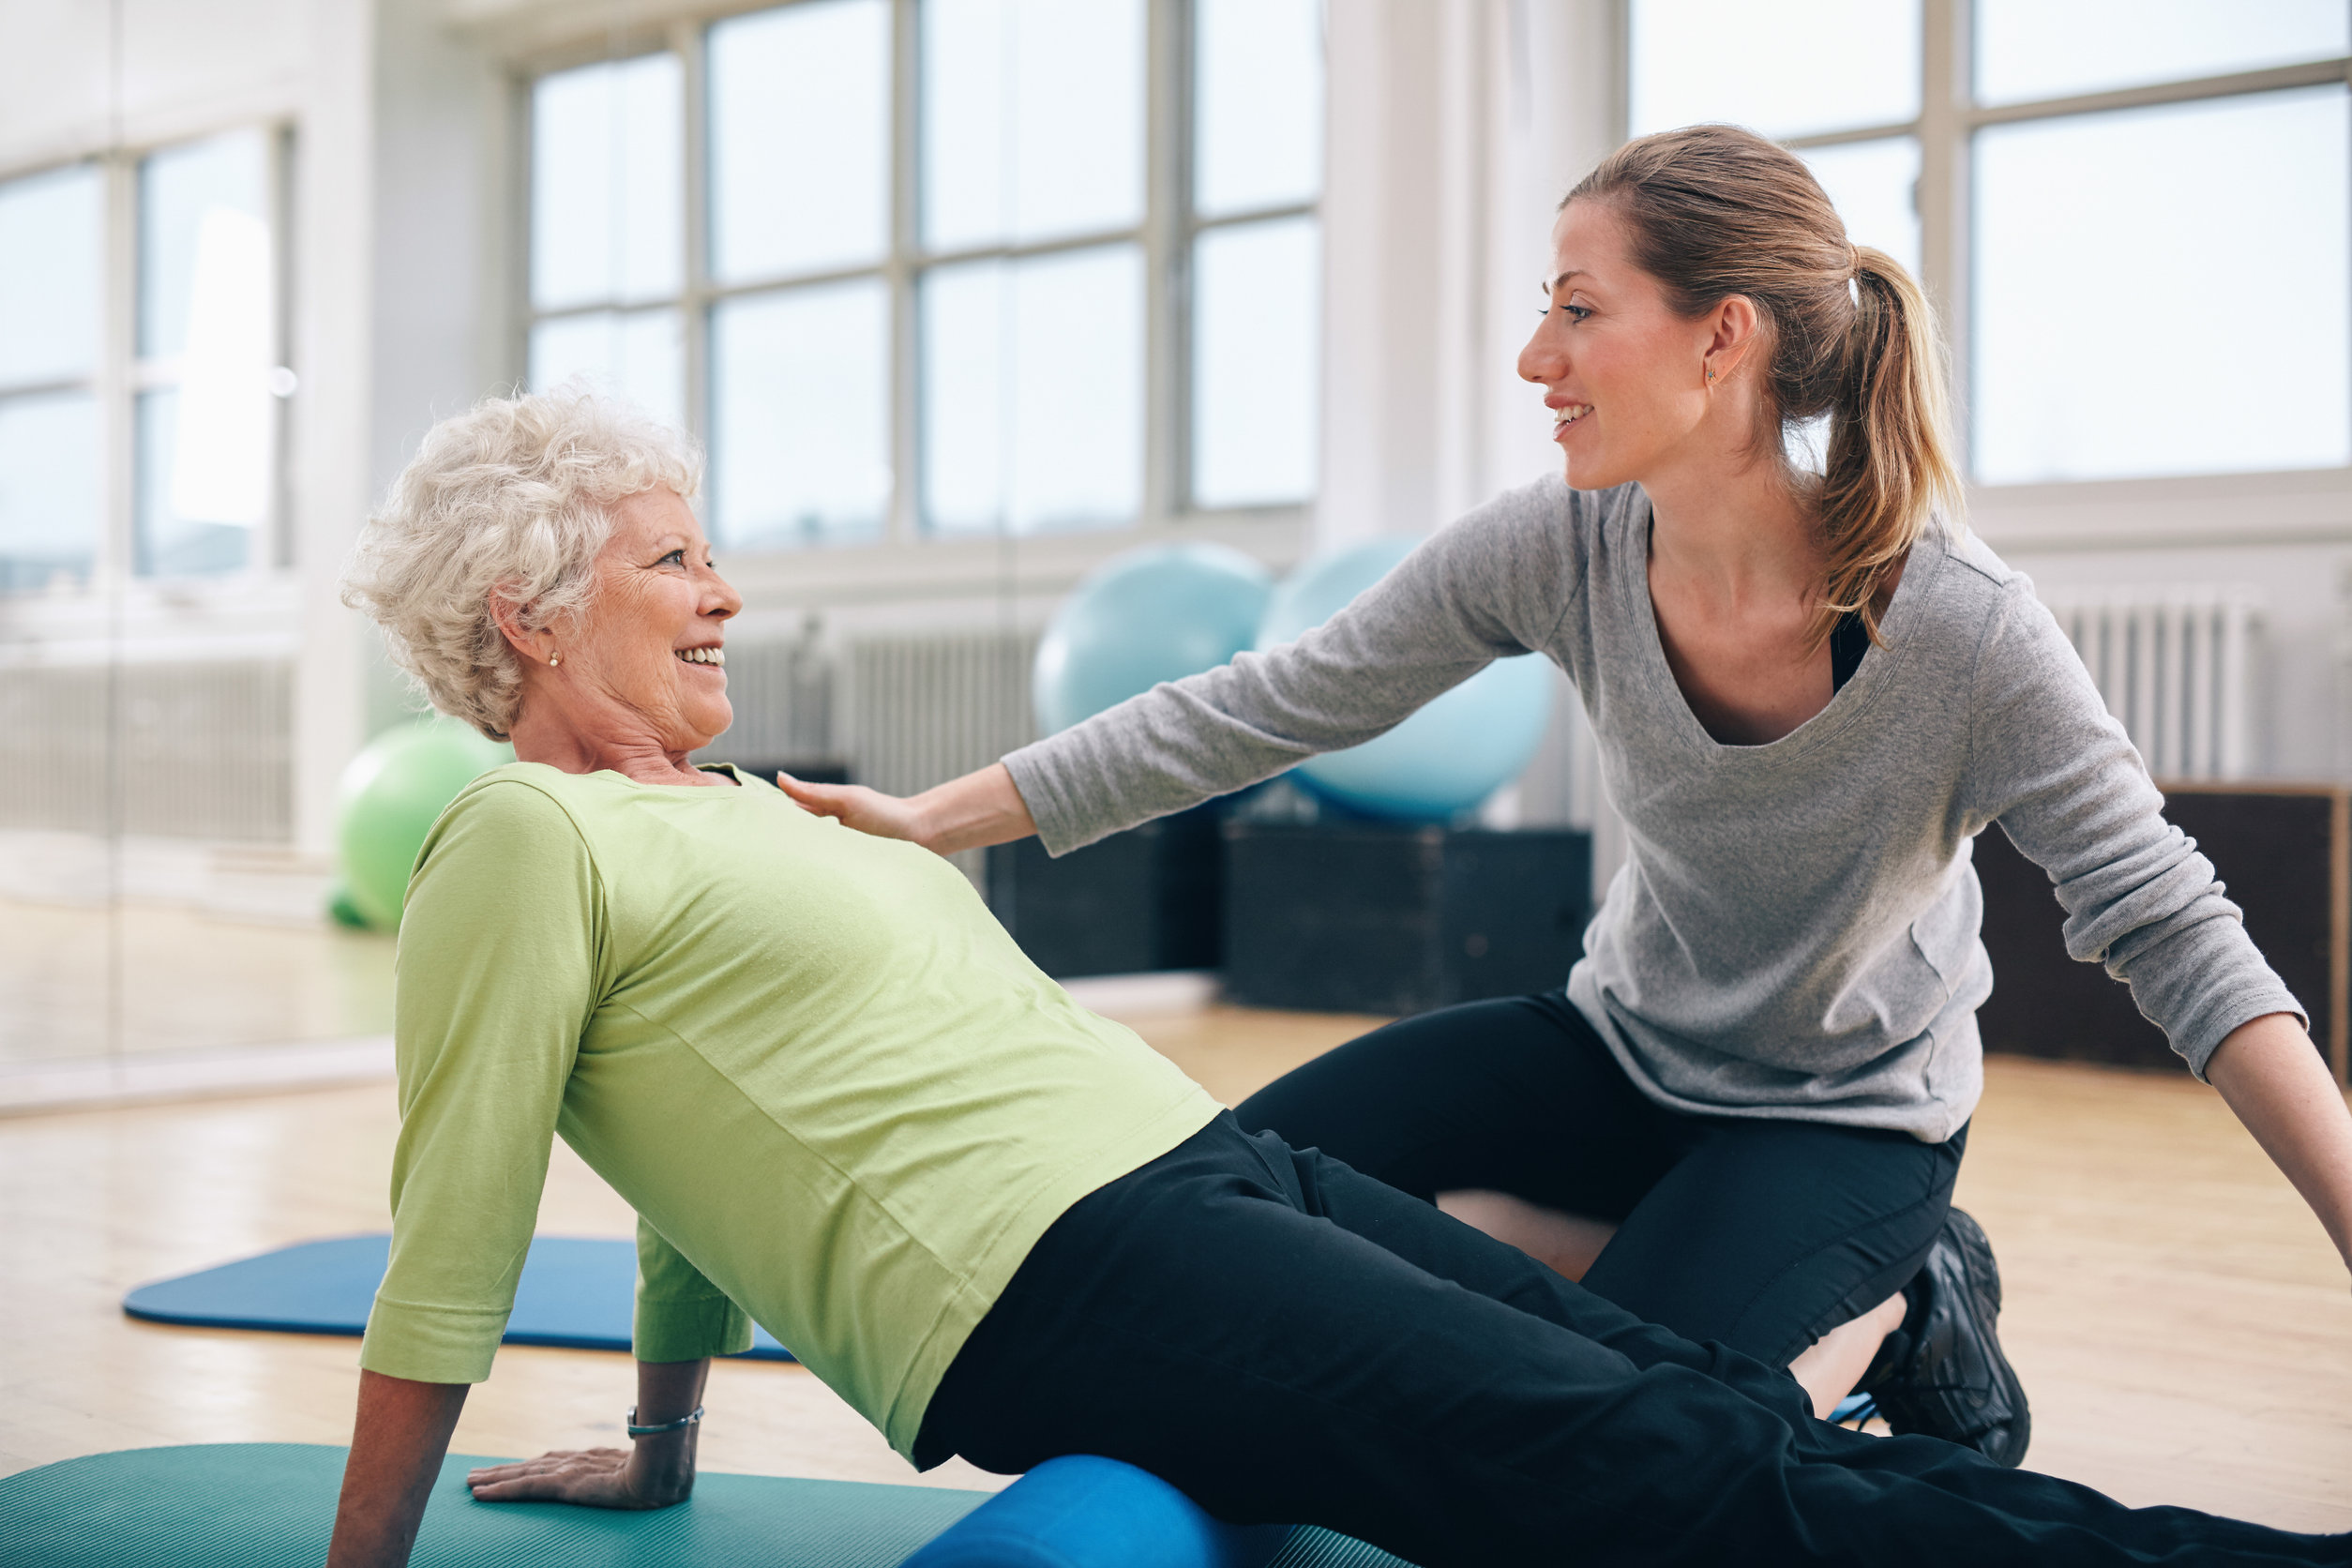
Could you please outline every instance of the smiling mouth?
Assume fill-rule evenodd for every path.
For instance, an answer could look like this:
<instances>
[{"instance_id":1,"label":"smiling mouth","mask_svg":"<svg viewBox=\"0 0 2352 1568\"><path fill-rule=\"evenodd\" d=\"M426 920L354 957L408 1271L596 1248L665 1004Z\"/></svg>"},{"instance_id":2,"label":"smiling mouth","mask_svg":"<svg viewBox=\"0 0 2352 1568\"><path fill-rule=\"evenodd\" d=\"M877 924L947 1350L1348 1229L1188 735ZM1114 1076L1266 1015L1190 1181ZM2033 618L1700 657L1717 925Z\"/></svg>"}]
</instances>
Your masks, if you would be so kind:
<instances>
[{"instance_id":1,"label":"smiling mouth","mask_svg":"<svg viewBox=\"0 0 2352 1568\"><path fill-rule=\"evenodd\" d=\"M724 667L725 656L722 649L716 646L676 650L676 657L685 662L713 667Z\"/></svg>"},{"instance_id":2,"label":"smiling mouth","mask_svg":"<svg viewBox=\"0 0 2352 1568\"><path fill-rule=\"evenodd\" d=\"M1591 404L1572 403L1554 410L1554 428L1556 431L1576 422L1591 412Z\"/></svg>"}]
</instances>

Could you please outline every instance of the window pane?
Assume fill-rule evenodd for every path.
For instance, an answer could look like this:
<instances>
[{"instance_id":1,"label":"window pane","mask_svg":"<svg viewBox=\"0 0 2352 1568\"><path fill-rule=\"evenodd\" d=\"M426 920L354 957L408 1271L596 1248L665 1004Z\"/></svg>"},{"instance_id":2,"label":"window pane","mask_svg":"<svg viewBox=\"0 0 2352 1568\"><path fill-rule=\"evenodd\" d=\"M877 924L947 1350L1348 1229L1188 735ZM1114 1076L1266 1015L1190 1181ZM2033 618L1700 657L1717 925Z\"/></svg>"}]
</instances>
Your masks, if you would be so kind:
<instances>
[{"instance_id":1,"label":"window pane","mask_svg":"<svg viewBox=\"0 0 2352 1568\"><path fill-rule=\"evenodd\" d=\"M664 52L624 62L597 65L543 77L534 85L532 142L532 297L536 308L551 309L586 303L656 298L676 294L684 274L682 68L677 56Z\"/></svg>"},{"instance_id":2,"label":"window pane","mask_svg":"<svg viewBox=\"0 0 2352 1568\"><path fill-rule=\"evenodd\" d=\"M1977 97L1987 104L2020 102L2253 69L2352 53L2352 8L2340 0L1975 0Z\"/></svg>"},{"instance_id":3,"label":"window pane","mask_svg":"<svg viewBox=\"0 0 2352 1568\"><path fill-rule=\"evenodd\" d=\"M1916 277L1920 266L1921 229L1915 195L1922 159L1917 140L1907 137L1809 149L1801 153L1843 219L1850 243L1874 247L1891 254Z\"/></svg>"},{"instance_id":4,"label":"window pane","mask_svg":"<svg viewBox=\"0 0 2352 1568\"><path fill-rule=\"evenodd\" d=\"M1195 15L1195 209L1205 217L1313 201L1320 189L1322 166L1322 0L1198 0Z\"/></svg>"},{"instance_id":5,"label":"window pane","mask_svg":"<svg viewBox=\"0 0 2352 1568\"><path fill-rule=\"evenodd\" d=\"M258 248L265 264L269 254L266 142L263 130L247 129L158 152L142 162L140 180L140 354L149 358L172 358L188 351L191 325L200 311L242 291L237 273Z\"/></svg>"},{"instance_id":6,"label":"window pane","mask_svg":"<svg viewBox=\"0 0 2352 1568\"><path fill-rule=\"evenodd\" d=\"M1139 505L1142 451L1142 260L1137 247L1117 245L1009 263L984 261L936 268L925 276L921 298L925 520L934 533L1035 532L1123 526L1133 520Z\"/></svg>"},{"instance_id":7,"label":"window pane","mask_svg":"<svg viewBox=\"0 0 2352 1568\"><path fill-rule=\"evenodd\" d=\"M923 227L926 243L935 251L1134 227L1143 213L1144 78L1144 0L926 0L923 8Z\"/></svg>"},{"instance_id":8,"label":"window pane","mask_svg":"<svg viewBox=\"0 0 2352 1568\"><path fill-rule=\"evenodd\" d=\"M78 392L0 400L0 589L41 589L60 575L85 580L91 570L99 534L99 449L96 401L90 394Z\"/></svg>"},{"instance_id":9,"label":"window pane","mask_svg":"<svg viewBox=\"0 0 2352 1568\"><path fill-rule=\"evenodd\" d=\"M95 165L77 165L0 186L0 386L86 377L94 372L98 356L102 235L102 181Z\"/></svg>"},{"instance_id":10,"label":"window pane","mask_svg":"<svg viewBox=\"0 0 2352 1568\"><path fill-rule=\"evenodd\" d=\"M234 570L247 564L259 504L249 489L257 477L236 454L213 453L202 444L203 421L190 417L178 389L143 392L137 400L135 430L137 473L134 492L134 566L140 575L184 575ZM249 509L254 515L241 521L219 514Z\"/></svg>"},{"instance_id":11,"label":"window pane","mask_svg":"<svg viewBox=\"0 0 2352 1568\"><path fill-rule=\"evenodd\" d=\"M164 361L177 384L140 396L135 432L134 565L140 572L174 574L231 569L246 564L251 531L268 516L273 490L276 407L268 387L275 345L274 243L269 224L267 133L251 128L158 152L143 161L140 173L140 347L143 357Z\"/></svg>"},{"instance_id":12,"label":"window pane","mask_svg":"<svg viewBox=\"0 0 2352 1568\"><path fill-rule=\"evenodd\" d=\"M542 391L577 374L587 378L606 391L623 397L662 420L683 427L686 421L684 318L674 308L631 312L595 312L539 321L532 329L530 346L530 385Z\"/></svg>"},{"instance_id":13,"label":"window pane","mask_svg":"<svg viewBox=\"0 0 2352 1568\"><path fill-rule=\"evenodd\" d=\"M885 0L822 0L715 23L708 34L713 269L720 279L731 282L866 264L880 258L888 243L890 19Z\"/></svg>"},{"instance_id":14,"label":"window pane","mask_svg":"<svg viewBox=\"0 0 2352 1568\"><path fill-rule=\"evenodd\" d=\"M1316 460L1319 278L1318 226L1312 219L1294 219L1208 230L1196 241L1195 285L1192 499L1202 507L1301 502L1313 492Z\"/></svg>"},{"instance_id":15,"label":"window pane","mask_svg":"<svg viewBox=\"0 0 2352 1568\"><path fill-rule=\"evenodd\" d=\"M1983 481L2013 482L2331 466L2352 461L2352 281L2346 89L2331 87L1992 128L1976 138L1975 469Z\"/></svg>"},{"instance_id":16,"label":"window pane","mask_svg":"<svg viewBox=\"0 0 2352 1568\"><path fill-rule=\"evenodd\" d=\"M1919 113L1921 24L1917 0L1779 0L1765 6L1751 0L1633 0L1630 12L1630 124L1635 135L1699 122L1727 121L1776 137L1907 122Z\"/></svg>"},{"instance_id":17,"label":"window pane","mask_svg":"<svg viewBox=\"0 0 2352 1568\"><path fill-rule=\"evenodd\" d=\"M731 548L769 548L857 540L880 536L892 486L888 454L888 295L881 280L859 280L728 300L712 310L714 535Z\"/></svg>"}]
</instances>

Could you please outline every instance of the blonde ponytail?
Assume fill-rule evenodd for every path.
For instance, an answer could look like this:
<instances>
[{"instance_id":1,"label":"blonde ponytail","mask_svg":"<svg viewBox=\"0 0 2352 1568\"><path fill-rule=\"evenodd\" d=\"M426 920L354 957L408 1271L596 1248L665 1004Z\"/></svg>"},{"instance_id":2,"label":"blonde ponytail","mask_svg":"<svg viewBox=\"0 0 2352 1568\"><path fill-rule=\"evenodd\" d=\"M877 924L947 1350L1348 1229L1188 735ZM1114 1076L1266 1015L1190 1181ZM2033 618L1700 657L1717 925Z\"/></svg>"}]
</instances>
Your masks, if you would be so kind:
<instances>
[{"instance_id":1,"label":"blonde ponytail","mask_svg":"<svg viewBox=\"0 0 2352 1568\"><path fill-rule=\"evenodd\" d=\"M1815 635L1825 640L1840 616L1858 612L1877 641L1885 577L1908 552L1933 516L1956 514L1961 488L1952 455L1944 357L1928 300L1902 266L1880 249L1857 246L1854 277L1855 308L1846 344L1846 366L1833 407L1817 506L1830 560Z\"/></svg>"}]
</instances>

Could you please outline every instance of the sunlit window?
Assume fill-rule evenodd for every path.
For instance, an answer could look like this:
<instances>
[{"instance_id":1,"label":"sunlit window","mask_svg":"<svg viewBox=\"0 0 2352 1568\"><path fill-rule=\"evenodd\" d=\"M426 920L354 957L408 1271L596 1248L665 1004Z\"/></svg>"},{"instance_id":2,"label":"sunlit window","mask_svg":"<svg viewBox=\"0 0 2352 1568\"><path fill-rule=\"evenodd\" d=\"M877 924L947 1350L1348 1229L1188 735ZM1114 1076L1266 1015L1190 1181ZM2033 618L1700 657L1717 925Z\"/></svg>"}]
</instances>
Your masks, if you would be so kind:
<instances>
[{"instance_id":1,"label":"sunlit window","mask_svg":"<svg viewBox=\"0 0 2352 1568\"><path fill-rule=\"evenodd\" d=\"M1319 0L1194 0L1166 27L1146 0L918 0L901 55L890 0L804 0L714 22L680 48L547 74L532 86L531 384L585 376L696 430L711 447L708 519L720 542L735 550L1112 529L1221 507L1295 507L1314 493L1323 22ZM1152 141L1155 94L1180 93L1189 143ZM687 156L699 134L700 200Z\"/></svg>"},{"instance_id":2,"label":"sunlit window","mask_svg":"<svg viewBox=\"0 0 2352 1568\"><path fill-rule=\"evenodd\" d=\"M1807 160L1856 240L1886 249L1920 276L1951 326L1967 396L1963 435L1974 478L1998 485L2341 467L2352 461L2352 7L2331 0L1972 0L1967 31L1930 50L1921 5L1865 0L1632 0L1628 46L1629 128L1636 134L1690 123L1728 120L1782 140ZM1940 65L1970 61L1968 81Z\"/></svg>"},{"instance_id":3,"label":"sunlit window","mask_svg":"<svg viewBox=\"0 0 2352 1568\"><path fill-rule=\"evenodd\" d=\"M618 64L596 66L540 79L532 102L531 303L538 314L530 332L528 375L535 387L583 376L676 423L686 419L684 132L683 77L675 55L656 54Z\"/></svg>"},{"instance_id":4,"label":"sunlit window","mask_svg":"<svg viewBox=\"0 0 2352 1568\"><path fill-rule=\"evenodd\" d=\"M1323 108L1319 68L1321 20L1319 0L1200 0L1196 10L1192 291L1191 490L1204 506L1268 505L1304 501L1315 490L1320 278L1319 226L1311 209L1321 187Z\"/></svg>"},{"instance_id":5,"label":"sunlit window","mask_svg":"<svg viewBox=\"0 0 2352 1568\"><path fill-rule=\"evenodd\" d=\"M284 566L281 423L295 385L283 341L280 237L286 136L273 128L252 127L0 182L0 592L76 592L110 573L173 579ZM109 331L107 300L128 301L119 337ZM107 214L118 200L130 219L113 242Z\"/></svg>"},{"instance_id":6,"label":"sunlit window","mask_svg":"<svg viewBox=\"0 0 2352 1568\"><path fill-rule=\"evenodd\" d=\"M2236 73L2352 54L2352 8L2342 0L1974 0L1976 96L1985 105L2002 105Z\"/></svg>"},{"instance_id":7,"label":"sunlit window","mask_svg":"<svg viewBox=\"0 0 2352 1568\"><path fill-rule=\"evenodd\" d=\"M276 413L271 383L278 338L270 137L261 129L246 129L153 153L138 171L139 259L133 537L135 568L142 574L178 575L221 571L267 563L266 531L274 502Z\"/></svg>"}]
</instances>

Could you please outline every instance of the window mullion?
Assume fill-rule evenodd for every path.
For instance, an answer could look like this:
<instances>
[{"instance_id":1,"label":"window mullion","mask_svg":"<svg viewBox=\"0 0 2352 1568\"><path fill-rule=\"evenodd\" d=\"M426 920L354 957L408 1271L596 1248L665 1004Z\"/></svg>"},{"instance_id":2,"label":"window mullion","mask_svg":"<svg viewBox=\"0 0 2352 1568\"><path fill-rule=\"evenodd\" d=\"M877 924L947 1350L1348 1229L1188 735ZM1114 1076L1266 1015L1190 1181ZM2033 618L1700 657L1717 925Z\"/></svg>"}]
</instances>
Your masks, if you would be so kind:
<instances>
[{"instance_id":1,"label":"window mullion","mask_svg":"<svg viewBox=\"0 0 2352 1568\"><path fill-rule=\"evenodd\" d=\"M1147 11L1145 251L1145 313L1144 479L1138 525L1149 528L1165 524L1189 508L1190 179L1191 76L1190 0L1150 0Z\"/></svg>"},{"instance_id":2,"label":"window mullion","mask_svg":"<svg viewBox=\"0 0 2352 1568\"><path fill-rule=\"evenodd\" d=\"M684 286L679 304L684 351L685 407L688 430L707 446L713 431L709 400L709 274L707 66L703 27L683 22L671 29L671 47L682 59L683 149Z\"/></svg>"},{"instance_id":3,"label":"window mullion","mask_svg":"<svg viewBox=\"0 0 2352 1568\"><path fill-rule=\"evenodd\" d=\"M1968 108L1972 101L1972 0L1922 0L1921 174L1915 199L1921 222L1922 284L1942 316L1950 351L1956 462L1968 472L1969 387L1971 366L1968 264L1970 187Z\"/></svg>"},{"instance_id":4,"label":"window mullion","mask_svg":"<svg viewBox=\"0 0 2352 1568\"><path fill-rule=\"evenodd\" d=\"M889 251L885 268L889 297L888 447L892 482L883 538L890 543L910 543L920 537L921 477L918 321L916 297L919 277L920 43L918 0L892 0Z\"/></svg>"},{"instance_id":5,"label":"window mullion","mask_svg":"<svg viewBox=\"0 0 2352 1568\"><path fill-rule=\"evenodd\" d=\"M105 269L100 360L97 384L99 404L103 471L100 488L102 524L93 576L99 584L125 585L133 575L135 511L135 389L138 264L138 159L118 150L104 158Z\"/></svg>"},{"instance_id":6,"label":"window mullion","mask_svg":"<svg viewBox=\"0 0 2352 1568\"><path fill-rule=\"evenodd\" d=\"M537 199L535 126L533 105L535 83L532 78L518 74L508 79L507 111L509 132L516 151L514 167L520 174L522 199L510 204L507 224L514 264L506 267L508 309L504 334L513 385L527 388L531 385L530 350L538 315L532 279L536 236L535 222Z\"/></svg>"}]
</instances>

